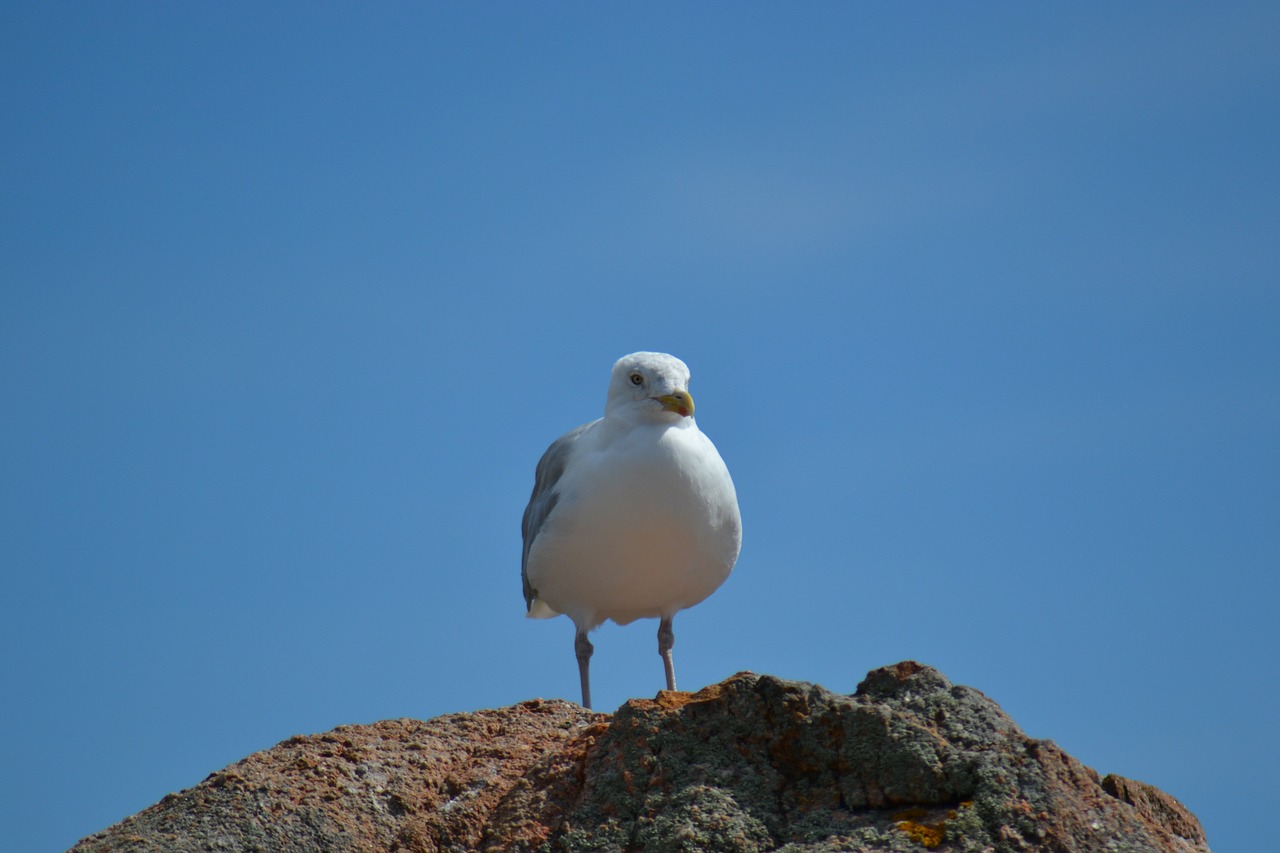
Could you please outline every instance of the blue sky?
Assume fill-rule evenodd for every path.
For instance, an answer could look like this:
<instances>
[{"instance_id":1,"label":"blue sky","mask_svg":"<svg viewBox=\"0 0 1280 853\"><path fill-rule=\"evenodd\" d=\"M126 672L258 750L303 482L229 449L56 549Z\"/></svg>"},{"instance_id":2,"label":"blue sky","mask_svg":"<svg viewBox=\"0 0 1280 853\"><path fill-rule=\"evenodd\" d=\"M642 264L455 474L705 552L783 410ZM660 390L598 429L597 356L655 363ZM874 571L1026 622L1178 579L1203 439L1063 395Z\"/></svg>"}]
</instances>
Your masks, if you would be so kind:
<instances>
[{"instance_id":1,"label":"blue sky","mask_svg":"<svg viewBox=\"0 0 1280 853\"><path fill-rule=\"evenodd\" d=\"M0 780L6 850L54 851L293 733L577 695L571 623L522 617L519 523L539 454L560 432L600 414L612 361L636 349L671 351L691 365L698 417L734 473L744 516L744 553L726 586L675 622L680 686L695 689L746 668L851 691L868 669L912 657L989 694L1033 736L1051 738L1092 767L1158 784L1201 816L1215 850L1261 850L1269 843L1280 692L1276 671L1280 501L1280 11L1272 4L378 4L0 4L0 181L0 642L0 724L9 735ZM663 684L652 621L595 634L594 699L606 711Z\"/></svg>"}]
</instances>

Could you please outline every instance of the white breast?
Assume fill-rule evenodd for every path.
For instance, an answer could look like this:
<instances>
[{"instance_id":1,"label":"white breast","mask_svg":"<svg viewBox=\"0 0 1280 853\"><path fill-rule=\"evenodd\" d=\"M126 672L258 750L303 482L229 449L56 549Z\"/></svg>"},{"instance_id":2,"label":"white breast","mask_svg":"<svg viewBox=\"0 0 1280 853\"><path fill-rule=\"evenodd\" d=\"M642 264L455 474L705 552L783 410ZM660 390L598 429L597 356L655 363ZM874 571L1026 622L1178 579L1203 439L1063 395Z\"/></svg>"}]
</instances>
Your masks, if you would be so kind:
<instances>
[{"instance_id":1,"label":"white breast","mask_svg":"<svg viewBox=\"0 0 1280 853\"><path fill-rule=\"evenodd\" d=\"M580 627L592 628L609 618L622 625L642 617L668 617L705 599L727 579L740 549L741 523L732 479L714 446L692 423L687 428L640 425L618 435L584 435L558 486L560 497L529 552L528 575L540 602L555 611L568 614Z\"/></svg>"}]
</instances>

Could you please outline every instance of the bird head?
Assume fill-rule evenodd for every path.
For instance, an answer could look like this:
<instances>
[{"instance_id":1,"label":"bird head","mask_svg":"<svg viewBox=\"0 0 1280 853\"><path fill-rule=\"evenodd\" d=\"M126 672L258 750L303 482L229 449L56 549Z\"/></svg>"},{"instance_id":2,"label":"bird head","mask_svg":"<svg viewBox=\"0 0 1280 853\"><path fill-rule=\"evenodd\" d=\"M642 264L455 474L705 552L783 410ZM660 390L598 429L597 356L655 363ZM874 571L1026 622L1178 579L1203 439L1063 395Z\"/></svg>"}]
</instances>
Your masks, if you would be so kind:
<instances>
[{"instance_id":1,"label":"bird head","mask_svg":"<svg viewBox=\"0 0 1280 853\"><path fill-rule=\"evenodd\" d=\"M669 420L677 422L683 418L692 418L694 411L694 401L688 390L690 373L684 362L668 354L647 352L638 352L623 357L616 362L613 369L606 406L606 415L621 415L633 420Z\"/></svg>"}]
</instances>

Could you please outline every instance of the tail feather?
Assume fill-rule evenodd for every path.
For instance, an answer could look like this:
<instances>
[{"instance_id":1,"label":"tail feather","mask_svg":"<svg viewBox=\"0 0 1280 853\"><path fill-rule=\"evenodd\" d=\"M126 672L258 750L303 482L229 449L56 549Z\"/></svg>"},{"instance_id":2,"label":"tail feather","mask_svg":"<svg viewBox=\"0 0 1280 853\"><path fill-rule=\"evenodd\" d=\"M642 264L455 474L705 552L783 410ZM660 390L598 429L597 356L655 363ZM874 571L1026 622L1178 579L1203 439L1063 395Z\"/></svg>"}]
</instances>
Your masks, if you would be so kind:
<instances>
[{"instance_id":1,"label":"tail feather","mask_svg":"<svg viewBox=\"0 0 1280 853\"><path fill-rule=\"evenodd\" d=\"M528 618L542 619L551 618L560 615L559 611L554 610L539 598L534 598L529 605L527 615Z\"/></svg>"}]
</instances>

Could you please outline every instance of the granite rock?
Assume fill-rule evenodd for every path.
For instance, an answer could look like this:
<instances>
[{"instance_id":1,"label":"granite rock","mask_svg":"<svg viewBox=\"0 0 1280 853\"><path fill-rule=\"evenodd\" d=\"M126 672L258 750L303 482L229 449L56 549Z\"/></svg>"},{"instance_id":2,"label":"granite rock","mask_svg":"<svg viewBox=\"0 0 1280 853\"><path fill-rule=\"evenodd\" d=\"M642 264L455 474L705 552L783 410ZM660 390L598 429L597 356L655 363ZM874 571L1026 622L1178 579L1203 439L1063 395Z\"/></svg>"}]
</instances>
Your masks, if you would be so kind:
<instances>
[{"instance_id":1,"label":"granite rock","mask_svg":"<svg viewBox=\"0 0 1280 853\"><path fill-rule=\"evenodd\" d=\"M293 738L249 757L75 845L74 853L226 851L744 851L992 851L1187 853L1210 850L1198 820L1168 793L1116 774L1102 778L1049 741L1030 738L992 701L975 689L953 685L932 667L905 662L870 672L853 695L837 694L815 685L744 672L694 694L662 691L654 700L630 700L612 715L593 713L567 702L534 700L505 708L426 720L393 720Z\"/></svg>"}]
</instances>

